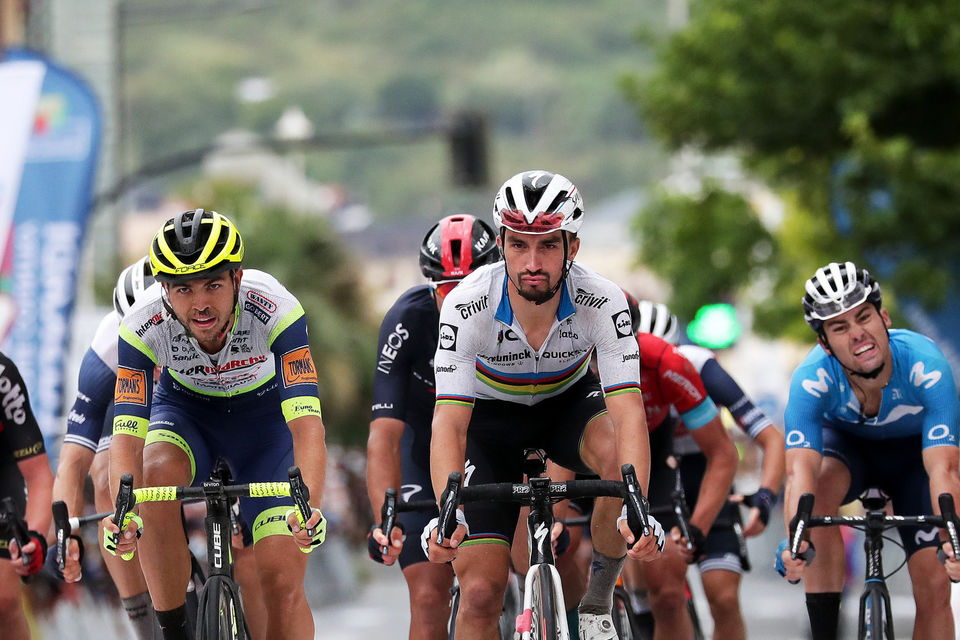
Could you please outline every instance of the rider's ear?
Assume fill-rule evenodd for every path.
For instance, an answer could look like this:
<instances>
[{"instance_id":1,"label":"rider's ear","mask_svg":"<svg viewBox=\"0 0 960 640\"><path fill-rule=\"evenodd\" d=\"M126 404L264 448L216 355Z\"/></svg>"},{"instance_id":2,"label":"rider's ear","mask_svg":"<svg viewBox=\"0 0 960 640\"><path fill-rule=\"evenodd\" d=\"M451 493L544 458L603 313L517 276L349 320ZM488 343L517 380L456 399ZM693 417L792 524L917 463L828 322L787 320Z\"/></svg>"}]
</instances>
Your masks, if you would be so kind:
<instances>
[{"instance_id":1,"label":"rider's ear","mask_svg":"<svg viewBox=\"0 0 960 640\"><path fill-rule=\"evenodd\" d=\"M832 351L825 335L822 332L818 337L818 341L822 348L826 351L828 355L833 355Z\"/></svg>"}]
</instances>

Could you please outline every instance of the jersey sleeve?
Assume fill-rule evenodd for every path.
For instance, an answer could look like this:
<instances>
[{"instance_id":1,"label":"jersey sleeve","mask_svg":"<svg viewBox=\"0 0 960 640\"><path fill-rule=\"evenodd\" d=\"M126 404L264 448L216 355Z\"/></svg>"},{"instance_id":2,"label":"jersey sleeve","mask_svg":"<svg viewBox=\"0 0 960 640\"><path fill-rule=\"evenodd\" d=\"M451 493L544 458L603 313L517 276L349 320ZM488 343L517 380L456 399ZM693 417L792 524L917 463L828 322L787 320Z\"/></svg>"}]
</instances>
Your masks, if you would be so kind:
<instances>
[{"instance_id":1,"label":"jersey sleeve","mask_svg":"<svg viewBox=\"0 0 960 640\"><path fill-rule=\"evenodd\" d=\"M822 367L808 367L801 364L792 376L788 400L784 415L785 445L787 450L794 448L807 448L823 453L823 440L822 435L824 415L829 405L829 395L834 382L828 371Z\"/></svg>"},{"instance_id":2,"label":"jersey sleeve","mask_svg":"<svg viewBox=\"0 0 960 640\"><path fill-rule=\"evenodd\" d=\"M404 420L406 416L406 398L411 375L410 369L415 346L409 339L411 334L412 324L405 318L401 309L395 304L386 314L380 326L377 349L377 365L374 373L371 418L392 418Z\"/></svg>"},{"instance_id":3,"label":"jersey sleeve","mask_svg":"<svg viewBox=\"0 0 960 640\"><path fill-rule=\"evenodd\" d=\"M950 365L940 350L934 347L936 352L926 358L926 367L922 361L914 364L910 374L910 381L917 386L923 398L923 405L925 409L923 431L923 449L938 446L958 446L958 417L960 417L960 402L957 395L954 379Z\"/></svg>"},{"instance_id":4,"label":"jersey sleeve","mask_svg":"<svg viewBox=\"0 0 960 640\"><path fill-rule=\"evenodd\" d=\"M706 391L702 380L693 366L672 344L663 353L660 360L659 377L664 402L673 406L680 416L688 430L693 431L709 423L718 413L717 407Z\"/></svg>"},{"instance_id":5,"label":"jersey sleeve","mask_svg":"<svg viewBox=\"0 0 960 640\"><path fill-rule=\"evenodd\" d=\"M63 441L82 446L96 452L99 439L102 433L107 412L113 402L116 384L116 375L92 348L87 350L82 360L78 376L78 388L74 403L67 417L67 432Z\"/></svg>"},{"instance_id":6,"label":"jersey sleeve","mask_svg":"<svg viewBox=\"0 0 960 640\"><path fill-rule=\"evenodd\" d=\"M125 324L121 324L118 345L118 366L114 397L115 404L113 426L113 435L129 435L146 439L149 424L150 409L153 390L153 372L157 361L156 354Z\"/></svg>"},{"instance_id":7,"label":"jersey sleeve","mask_svg":"<svg viewBox=\"0 0 960 640\"><path fill-rule=\"evenodd\" d=\"M281 400L281 407L285 420L289 422L296 418L309 415L322 417L321 406L319 398L317 372L310 349L308 340L306 318L298 304L300 312L292 322L285 323L272 340L271 349L276 359L276 369L279 373L280 379L279 389Z\"/></svg>"},{"instance_id":8,"label":"jersey sleeve","mask_svg":"<svg viewBox=\"0 0 960 640\"><path fill-rule=\"evenodd\" d=\"M464 321L456 311L455 304L451 303L451 297L458 292L456 288L441 309L438 344L434 359L436 394L436 405L448 405L473 406L476 396L476 366L478 349L470 334L478 332L464 330L481 315L476 314Z\"/></svg>"},{"instance_id":9,"label":"jersey sleeve","mask_svg":"<svg viewBox=\"0 0 960 640\"><path fill-rule=\"evenodd\" d=\"M758 408L754 404L737 383L719 363L716 359L710 358L705 361L700 371L700 375L707 393L717 404L727 407L737 423L750 437L755 439L765 428L774 426L772 421Z\"/></svg>"},{"instance_id":10,"label":"jersey sleeve","mask_svg":"<svg viewBox=\"0 0 960 640\"><path fill-rule=\"evenodd\" d=\"M0 398L2 398L2 410L0 414L0 437L16 463L46 452L43 437L31 407L26 386L16 365L4 355L0 353Z\"/></svg>"},{"instance_id":11,"label":"jersey sleeve","mask_svg":"<svg viewBox=\"0 0 960 640\"><path fill-rule=\"evenodd\" d=\"M632 331L630 315L625 296L615 285L616 291L610 293L611 305L610 310L598 310L591 320L596 348L598 372L605 396L634 392L640 392L640 347Z\"/></svg>"}]
</instances>

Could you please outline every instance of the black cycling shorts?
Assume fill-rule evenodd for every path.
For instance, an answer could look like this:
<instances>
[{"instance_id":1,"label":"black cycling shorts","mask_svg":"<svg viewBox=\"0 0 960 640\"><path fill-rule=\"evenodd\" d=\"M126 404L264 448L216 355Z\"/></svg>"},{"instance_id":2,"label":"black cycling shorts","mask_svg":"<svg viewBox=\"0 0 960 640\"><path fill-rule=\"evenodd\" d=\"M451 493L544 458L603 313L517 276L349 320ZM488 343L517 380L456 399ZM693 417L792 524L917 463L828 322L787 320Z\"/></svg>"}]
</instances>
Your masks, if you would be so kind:
<instances>
[{"instance_id":1,"label":"black cycling shorts","mask_svg":"<svg viewBox=\"0 0 960 640\"><path fill-rule=\"evenodd\" d=\"M868 488L878 488L890 497L894 514L907 516L933 513L929 488L929 478L924 467L922 457L922 439L920 435L884 440L874 440L857 437L851 434L828 428L823 428L823 454L841 461L850 471L851 483L843 503L850 503ZM937 527L904 526L897 528L908 558L920 548L933 547L940 543Z\"/></svg>"},{"instance_id":2,"label":"black cycling shorts","mask_svg":"<svg viewBox=\"0 0 960 640\"><path fill-rule=\"evenodd\" d=\"M580 456L581 441L586 427L591 420L606 412L601 386L595 376L589 373L561 394L530 406L499 400L476 400L467 435L465 485L498 482L521 482L523 474L524 449L541 447L555 463L579 473L593 473ZM519 513L519 504L480 502L465 505L465 513L471 534L462 544L492 543L511 544Z\"/></svg>"}]
</instances>

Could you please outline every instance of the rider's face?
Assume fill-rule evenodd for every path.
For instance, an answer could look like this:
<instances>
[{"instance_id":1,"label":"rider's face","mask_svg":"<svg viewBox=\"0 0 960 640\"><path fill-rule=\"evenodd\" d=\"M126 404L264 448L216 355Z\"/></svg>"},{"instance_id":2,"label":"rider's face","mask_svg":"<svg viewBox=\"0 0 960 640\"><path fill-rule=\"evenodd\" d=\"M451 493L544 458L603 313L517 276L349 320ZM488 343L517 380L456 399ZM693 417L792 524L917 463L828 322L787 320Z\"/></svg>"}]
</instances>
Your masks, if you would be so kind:
<instances>
[{"instance_id":1,"label":"rider's face","mask_svg":"<svg viewBox=\"0 0 960 640\"><path fill-rule=\"evenodd\" d=\"M886 309L877 310L873 303L865 302L859 306L831 319L824 321L823 328L827 343L823 344L839 361L844 367L853 372L866 373L874 370L884 364L889 364L891 355L887 330L891 324Z\"/></svg>"},{"instance_id":2,"label":"rider's face","mask_svg":"<svg viewBox=\"0 0 960 640\"><path fill-rule=\"evenodd\" d=\"M200 278L173 285L164 285L168 300L177 317L189 330L203 349L211 354L219 351L224 345L233 320L236 289L239 285L242 269L232 272L226 271L212 278Z\"/></svg>"},{"instance_id":3,"label":"rider's face","mask_svg":"<svg viewBox=\"0 0 960 640\"><path fill-rule=\"evenodd\" d=\"M507 271L515 279L520 295L533 302L545 301L551 297L551 291L563 274L564 260L562 230L540 235L528 234L520 234L507 229L503 238L503 250ZM579 248L579 238L574 237L569 242L568 259L573 260Z\"/></svg>"}]
</instances>

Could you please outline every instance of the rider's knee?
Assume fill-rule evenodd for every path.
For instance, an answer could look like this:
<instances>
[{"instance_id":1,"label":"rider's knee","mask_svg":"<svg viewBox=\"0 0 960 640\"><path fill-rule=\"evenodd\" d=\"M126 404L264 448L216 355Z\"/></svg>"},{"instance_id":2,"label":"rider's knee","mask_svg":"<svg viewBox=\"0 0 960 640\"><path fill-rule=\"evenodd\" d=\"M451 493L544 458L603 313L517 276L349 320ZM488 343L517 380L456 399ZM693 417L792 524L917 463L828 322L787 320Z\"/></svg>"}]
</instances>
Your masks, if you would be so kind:
<instances>
[{"instance_id":1,"label":"rider's knee","mask_svg":"<svg viewBox=\"0 0 960 640\"><path fill-rule=\"evenodd\" d=\"M461 596L459 607L464 613L475 617L492 618L499 617L502 610L505 585L497 583L484 577L474 577L464 576L460 583Z\"/></svg>"},{"instance_id":2,"label":"rider's knee","mask_svg":"<svg viewBox=\"0 0 960 640\"><path fill-rule=\"evenodd\" d=\"M144 456L143 471L145 486L160 486L189 484L192 473L189 458L181 451L175 451L168 448L161 448L157 450L150 448Z\"/></svg>"},{"instance_id":3,"label":"rider's knee","mask_svg":"<svg viewBox=\"0 0 960 640\"><path fill-rule=\"evenodd\" d=\"M2 588L0 591L0 621L7 621L12 620L16 617L22 615L22 600L19 588ZM9 562L9 560L4 559L0 559L0 562Z\"/></svg>"},{"instance_id":4,"label":"rider's knee","mask_svg":"<svg viewBox=\"0 0 960 640\"><path fill-rule=\"evenodd\" d=\"M654 588L648 589L651 608L656 613L679 612L685 610L687 597L685 588L682 581L676 584L670 583L661 584Z\"/></svg>"},{"instance_id":5,"label":"rider's knee","mask_svg":"<svg viewBox=\"0 0 960 640\"><path fill-rule=\"evenodd\" d=\"M412 582L408 580L408 586L411 608L416 610L427 611L442 610L448 606L451 598L450 590L448 586L439 584L429 580L417 580Z\"/></svg>"}]
</instances>

